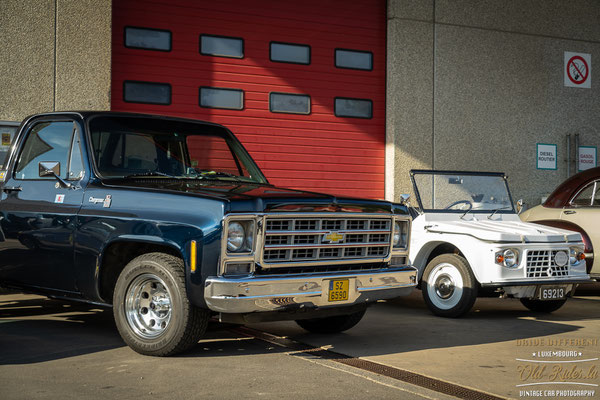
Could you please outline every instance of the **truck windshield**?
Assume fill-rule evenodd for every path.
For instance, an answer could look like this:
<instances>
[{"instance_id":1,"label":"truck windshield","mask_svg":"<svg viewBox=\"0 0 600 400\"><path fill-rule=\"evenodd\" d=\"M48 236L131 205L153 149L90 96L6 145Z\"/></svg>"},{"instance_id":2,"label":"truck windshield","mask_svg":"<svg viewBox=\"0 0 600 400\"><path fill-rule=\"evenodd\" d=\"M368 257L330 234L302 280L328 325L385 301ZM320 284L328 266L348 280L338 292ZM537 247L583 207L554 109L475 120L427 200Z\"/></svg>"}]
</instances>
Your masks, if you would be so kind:
<instances>
[{"instance_id":1,"label":"truck windshield","mask_svg":"<svg viewBox=\"0 0 600 400\"><path fill-rule=\"evenodd\" d=\"M491 212L504 213L515 213L505 175L498 173L491 174L481 173L468 173L421 171L414 171L411 175L414 187L421 209L426 212L450 212L465 213L465 211L487 213Z\"/></svg>"},{"instance_id":2,"label":"truck windshield","mask_svg":"<svg viewBox=\"0 0 600 400\"><path fill-rule=\"evenodd\" d=\"M165 177L199 179L237 180L261 183L268 183L264 176L241 144L223 127L202 123L138 116L100 116L91 119L89 123L94 160L98 172L103 178Z\"/></svg>"}]
</instances>

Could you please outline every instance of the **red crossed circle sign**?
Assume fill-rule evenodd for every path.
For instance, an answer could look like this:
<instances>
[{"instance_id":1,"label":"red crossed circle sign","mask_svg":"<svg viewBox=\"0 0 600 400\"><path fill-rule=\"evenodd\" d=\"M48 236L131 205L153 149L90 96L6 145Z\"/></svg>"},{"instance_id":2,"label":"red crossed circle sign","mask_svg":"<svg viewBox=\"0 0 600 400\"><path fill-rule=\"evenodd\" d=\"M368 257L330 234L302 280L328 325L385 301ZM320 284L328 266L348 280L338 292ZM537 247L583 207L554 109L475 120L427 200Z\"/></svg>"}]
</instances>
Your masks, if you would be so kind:
<instances>
[{"instance_id":1,"label":"red crossed circle sign","mask_svg":"<svg viewBox=\"0 0 600 400\"><path fill-rule=\"evenodd\" d=\"M569 59L567 66L567 75L570 80L575 84L579 85L583 83L587 80L589 74L589 70L588 65L584 58L580 56L574 56Z\"/></svg>"}]
</instances>

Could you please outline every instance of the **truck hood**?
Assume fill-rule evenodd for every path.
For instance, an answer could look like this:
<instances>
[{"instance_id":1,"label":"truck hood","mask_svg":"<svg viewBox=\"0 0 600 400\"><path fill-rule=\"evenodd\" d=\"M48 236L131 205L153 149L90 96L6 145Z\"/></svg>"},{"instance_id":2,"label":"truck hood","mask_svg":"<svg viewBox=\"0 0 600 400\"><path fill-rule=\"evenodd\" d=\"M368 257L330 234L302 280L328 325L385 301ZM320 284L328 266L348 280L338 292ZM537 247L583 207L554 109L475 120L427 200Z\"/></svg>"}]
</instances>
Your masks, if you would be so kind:
<instances>
[{"instance_id":1,"label":"truck hood","mask_svg":"<svg viewBox=\"0 0 600 400\"><path fill-rule=\"evenodd\" d=\"M474 221L455 221L433 222L428 223L425 227L426 231L438 233L465 234L485 241L494 242L548 243L573 242L582 242L581 234L575 232L531 223L512 221Z\"/></svg>"},{"instance_id":2,"label":"truck hood","mask_svg":"<svg viewBox=\"0 0 600 400\"><path fill-rule=\"evenodd\" d=\"M219 180L178 180L170 179L143 178L139 179L115 180L102 182L106 185L139 190L142 189L183 194L224 201L227 212L345 212L368 213L389 213L404 214L408 213L405 207L385 201L341 197L325 194L277 187L272 185L246 182Z\"/></svg>"}]
</instances>

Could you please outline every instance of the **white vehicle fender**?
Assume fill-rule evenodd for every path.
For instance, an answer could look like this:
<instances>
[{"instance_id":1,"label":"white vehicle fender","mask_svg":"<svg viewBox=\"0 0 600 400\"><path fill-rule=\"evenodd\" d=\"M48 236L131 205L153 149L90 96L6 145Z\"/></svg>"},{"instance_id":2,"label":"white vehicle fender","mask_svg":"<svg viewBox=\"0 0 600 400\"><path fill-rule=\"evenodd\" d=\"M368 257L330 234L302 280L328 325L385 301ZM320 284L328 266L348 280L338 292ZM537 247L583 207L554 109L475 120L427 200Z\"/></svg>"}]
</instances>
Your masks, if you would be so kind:
<instances>
[{"instance_id":1,"label":"white vehicle fender","mask_svg":"<svg viewBox=\"0 0 600 400\"><path fill-rule=\"evenodd\" d=\"M457 249L461 256L466 259L477 281L480 281L478 271L473 266L477 265L477 261L472 258L473 252L464 251L475 244L468 242L473 241L480 242L473 238L462 235L458 236L459 235L443 234L443 240L433 240L426 243L416 252L416 256L413 256L412 247L410 256L412 265L418 269L418 280L421 279L431 253L435 251L440 246L446 246L449 248L441 254L455 254Z\"/></svg>"}]
</instances>

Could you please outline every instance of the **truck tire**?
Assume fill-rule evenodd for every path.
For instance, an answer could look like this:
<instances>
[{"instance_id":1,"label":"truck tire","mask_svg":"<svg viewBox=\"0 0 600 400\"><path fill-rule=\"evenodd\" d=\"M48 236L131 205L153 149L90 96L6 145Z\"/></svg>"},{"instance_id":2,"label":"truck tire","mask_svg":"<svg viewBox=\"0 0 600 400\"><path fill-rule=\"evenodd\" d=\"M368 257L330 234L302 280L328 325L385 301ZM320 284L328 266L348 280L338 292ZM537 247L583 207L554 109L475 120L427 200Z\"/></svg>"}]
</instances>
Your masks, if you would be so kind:
<instances>
[{"instance_id":1,"label":"truck tire","mask_svg":"<svg viewBox=\"0 0 600 400\"><path fill-rule=\"evenodd\" d=\"M428 307L437 316L454 318L462 316L471 309L477 297L478 285L474 276L465 258L455 254L442 254L430 261L425 269L422 280L421 287L424 300Z\"/></svg>"},{"instance_id":2,"label":"truck tire","mask_svg":"<svg viewBox=\"0 0 600 400\"><path fill-rule=\"evenodd\" d=\"M555 300L541 300L522 298L520 300L522 304L530 310L535 312L546 313L550 313L557 310L562 307L565 303L567 299Z\"/></svg>"},{"instance_id":3,"label":"truck tire","mask_svg":"<svg viewBox=\"0 0 600 400\"><path fill-rule=\"evenodd\" d=\"M366 308L362 310L351 314L320 318L297 320L295 322L304 329L312 333L331 334L345 331L357 325L363 317L366 311Z\"/></svg>"},{"instance_id":4,"label":"truck tire","mask_svg":"<svg viewBox=\"0 0 600 400\"><path fill-rule=\"evenodd\" d=\"M186 350L195 345L205 332L210 316L209 311L195 307L189 302L186 292L184 265L181 259L162 253L149 253L137 257L127 264L119 276L115 286L113 301L113 311L116 325L123 340L135 351L141 354L155 356L169 356Z\"/></svg>"}]
</instances>

